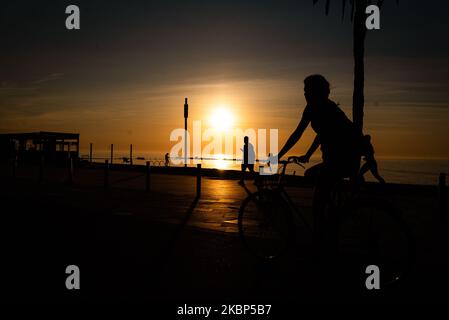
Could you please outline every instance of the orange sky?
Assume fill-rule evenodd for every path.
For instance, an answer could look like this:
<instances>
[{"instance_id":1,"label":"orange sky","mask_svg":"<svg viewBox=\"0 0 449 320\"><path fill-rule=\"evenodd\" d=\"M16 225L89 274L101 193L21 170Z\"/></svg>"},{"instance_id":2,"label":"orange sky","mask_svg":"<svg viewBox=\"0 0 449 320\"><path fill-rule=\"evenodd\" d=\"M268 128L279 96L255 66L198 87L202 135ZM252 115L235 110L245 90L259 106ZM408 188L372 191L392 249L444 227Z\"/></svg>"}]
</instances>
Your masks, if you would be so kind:
<instances>
[{"instance_id":1,"label":"orange sky","mask_svg":"<svg viewBox=\"0 0 449 320\"><path fill-rule=\"evenodd\" d=\"M283 144L298 122L305 105L302 80L309 74L321 73L330 81L332 88L331 96L351 118L353 69L351 25L349 21L341 22L340 10L331 10L330 16L325 16L321 7L312 7L312 1L291 2L280 7L276 1L267 1L256 7L249 2L179 2L176 6L160 2L137 1L124 7L122 3L112 1L108 11L102 11L88 1L80 1L81 11L89 15L80 31L69 33L61 26L57 13L65 11L61 3L43 7L37 4L24 8L10 3L7 9L6 25L0 31L4 44L0 56L3 71L0 75L0 132L57 131L80 133L82 153L86 153L90 142L94 143L94 150L106 150L112 142L117 150L126 150L132 142L136 151L166 153L175 144L168 139L172 129L184 127L183 106L185 96L189 98L190 111L189 124L194 120L207 121L211 112L220 105L227 105L235 118L235 125L242 129L279 129L279 145ZM446 43L437 40L448 38L433 31L447 32L447 18L443 10L436 11L414 0L407 3L407 10L389 3L385 4L381 30L369 33L366 40L365 132L372 135L377 154L382 157L449 158L449 62ZM313 135L309 128L303 139L291 152L300 154L308 147ZM424 19L426 23L415 26L416 17ZM127 23L118 25L125 13Z\"/></svg>"},{"instance_id":2,"label":"orange sky","mask_svg":"<svg viewBox=\"0 0 449 320\"><path fill-rule=\"evenodd\" d=\"M140 92L128 92L125 88L116 92L91 96L87 93L77 93L74 103L95 104L99 106L92 110L63 110L46 113L37 117L24 116L2 120L3 127L14 127L17 131L44 130L81 132L81 149L87 151L89 142L94 143L96 149L107 149L110 143L114 143L116 150L126 149L131 142L136 150L166 153L175 143L169 141L170 132L176 128L184 128L183 111L184 95L189 98L189 128L194 120L202 120L204 130L210 125L209 118L216 109L225 106L233 116L235 126L242 129L279 129L279 144L284 143L290 133L296 127L305 106L301 81L255 80L248 81L218 82L207 84L179 85L154 88ZM449 117L449 108L437 106L424 107L379 102L378 104L369 102L370 93L375 90L367 87L367 104L365 112L365 132L372 135L378 156L388 157L449 158L449 130L447 124ZM351 117L350 94L351 88L334 86L330 98L340 103L343 110ZM301 154L310 145L313 134L310 127L302 140L291 152ZM65 97L52 96L42 98L42 103L56 103ZM349 76L342 83L351 81ZM330 78L331 83L338 82Z\"/></svg>"}]
</instances>

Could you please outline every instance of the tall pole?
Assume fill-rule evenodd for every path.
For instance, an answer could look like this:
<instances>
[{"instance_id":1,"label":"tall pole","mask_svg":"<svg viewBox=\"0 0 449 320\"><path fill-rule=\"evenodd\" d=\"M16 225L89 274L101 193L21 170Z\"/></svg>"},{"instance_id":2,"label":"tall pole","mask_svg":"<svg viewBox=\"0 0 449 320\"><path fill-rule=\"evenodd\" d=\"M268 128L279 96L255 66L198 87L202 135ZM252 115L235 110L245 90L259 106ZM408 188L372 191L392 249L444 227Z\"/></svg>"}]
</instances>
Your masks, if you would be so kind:
<instances>
[{"instance_id":1,"label":"tall pole","mask_svg":"<svg viewBox=\"0 0 449 320\"><path fill-rule=\"evenodd\" d=\"M185 98L184 110L185 128L185 135L184 148L184 152L185 156L184 157L185 163L184 167L187 167L187 160L188 154L187 145L188 147L187 138L187 128L188 110L188 98Z\"/></svg>"},{"instance_id":2,"label":"tall pole","mask_svg":"<svg viewBox=\"0 0 449 320\"><path fill-rule=\"evenodd\" d=\"M361 132L363 128L364 106L364 85L365 69L364 65L365 53L365 48L366 28L365 23L366 17L365 10L368 4L368 0L356 0L354 2L355 10L353 26L353 46L354 68L354 79L353 102L353 122Z\"/></svg>"}]
</instances>

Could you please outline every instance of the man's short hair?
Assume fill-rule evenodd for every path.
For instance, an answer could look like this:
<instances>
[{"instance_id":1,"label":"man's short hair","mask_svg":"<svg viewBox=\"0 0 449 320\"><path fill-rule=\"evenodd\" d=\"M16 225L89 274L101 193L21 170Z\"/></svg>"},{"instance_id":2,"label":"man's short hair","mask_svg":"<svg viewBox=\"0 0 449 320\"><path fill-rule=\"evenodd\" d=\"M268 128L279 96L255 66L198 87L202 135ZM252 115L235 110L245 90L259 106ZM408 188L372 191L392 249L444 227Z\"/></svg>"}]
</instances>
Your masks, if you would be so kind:
<instances>
[{"instance_id":1,"label":"man's short hair","mask_svg":"<svg viewBox=\"0 0 449 320\"><path fill-rule=\"evenodd\" d=\"M324 95L328 96L330 92L330 85L328 81L326 80L324 76L318 74L314 74L309 76L304 79L305 90L313 94Z\"/></svg>"}]
</instances>

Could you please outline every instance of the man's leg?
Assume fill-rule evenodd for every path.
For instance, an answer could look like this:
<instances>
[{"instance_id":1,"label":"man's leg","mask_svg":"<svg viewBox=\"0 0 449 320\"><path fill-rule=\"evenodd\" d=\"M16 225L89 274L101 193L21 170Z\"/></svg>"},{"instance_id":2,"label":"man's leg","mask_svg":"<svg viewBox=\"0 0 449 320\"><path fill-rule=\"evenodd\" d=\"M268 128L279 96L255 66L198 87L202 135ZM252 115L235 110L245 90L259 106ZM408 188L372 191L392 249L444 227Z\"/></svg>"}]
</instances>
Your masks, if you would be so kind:
<instances>
[{"instance_id":1,"label":"man's leg","mask_svg":"<svg viewBox=\"0 0 449 320\"><path fill-rule=\"evenodd\" d=\"M239 181L240 184L243 184L244 182L245 176L246 166L247 166L246 164L242 164L241 167L241 179Z\"/></svg>"},{"instance_id":2,"label":"man's leg","mask_svg":"<svg viewBox=\"0 0 449 320\"><path fill-rule=\"evenodd\" d=\"M254 169L254 164L248 164L248 168L250 172L254 177L254 183L253 181L254 185L258 186L257 185L258 181L257 182L258 177L259 176L255 174Z\"/></svg>"},{"instance_id":3,"label":"man's leg","mask_svg":"<svg viewBox=\"0 0 449 320\"><path fill-rule=\"evenodd\" d=\"M324 244L326 225L326 209L329 204L330 200L331 190L331 179L327 176L320 174L318 178L313 197L312 207L313 215L313 226L314 240L316 248L321 252L323 248Z\"/></svg>"},{"instance_id":4,"label":"man's leg","mask_svg":"<svg viewBox=\"0 0 449 320\"><path fill-rule=\"evenodd\" d=\"M359 173L360 177L363 177L369 170L370 169L369 166L368 162L365 162L360 169Z\"/></svg>"},{"instance_id":5,"label":"man's leg","mask_svg":"<svg viewBox=\"0 0 449 320\"><path fill-rule=\"evenodd\" d=\"M376 179L381 183L385 183L385 181L380 175L378 171L377 161L374 159L369 162L369 167L371 172Z\"/></svg>"},{"instance_id":6,"label":"man's leg","mask_svg":"<svg viewBox=\"0 0 449 320\"><path fill-rule=\"evenodd\" d=\"M324 211L323 190L321 173L323 165L323 163L320 163L305 170L304 175L306 178L313 179L315 183L315 185L312 202L313 224L313 242L315 253L319 253L321 245L321 240L322 236L321 234L324 217Z\"/></svg>"},{"instance_id":7,"label":"man's leg","mask_svg":"<svg viewBox=\"0 0 449 320\"><path fill-rule=\"evenodd\" d=\"M309 168L304 171L304 177L308 178L309 179L317 180L321 172L321 171L323 164L324 163L319 163Z\"/></svg>"},{"instance_id":8,"label":"man's leg","mask_svg":"<svg viewBox=\"0 0 449 320\"><path fill-rule=\"evenodd\" d=\"M316 266L316 270L317 282L321 284L319 286L328 290L334 286L335 275L330 272L333 268L330 252L330 245L329 241L330 235L332 229L330 225L331 221L326 218L327 211L330 200L332 188L332 180L326 171L325 172L321 172L317 178L313 198L312 208L313 218L313 254L315 258Z\"/></svg>"}]
</instances>

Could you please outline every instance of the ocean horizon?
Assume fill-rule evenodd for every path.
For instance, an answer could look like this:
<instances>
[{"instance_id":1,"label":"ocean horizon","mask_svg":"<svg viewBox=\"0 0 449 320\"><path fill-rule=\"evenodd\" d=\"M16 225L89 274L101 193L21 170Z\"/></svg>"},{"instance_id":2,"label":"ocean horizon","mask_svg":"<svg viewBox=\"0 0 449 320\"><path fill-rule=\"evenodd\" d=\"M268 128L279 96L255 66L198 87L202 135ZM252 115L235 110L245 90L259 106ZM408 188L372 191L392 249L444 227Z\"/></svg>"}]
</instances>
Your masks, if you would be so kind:
<instances>
[{"instance_id":1,"label":"ocean horizon","mask_svg":"<svg viewBox=\"0 0 449 320\"><path fill-rule=\"evenodd\" d=\"M387 182L394 183L425 185L437 185L439 174L444 173L449 174L449 159L416 158L394 157L378 157L377 160L380 173ZM213 168L221 170L240 170L240 161L233 161L227 159L235 159L236 155L222 155L213 160L201 160L202 168ZM142 151L133 151L133 163L137 165L143 165L146 161L150 161L153 165L160 166L164 166L164 153L158 152ZM101 162L110 158L110 151L99 150L94 152L93 157L93 162ZM114 157L113 161L116 163L124 163L122 158L129 158L129 151L119 150L114 151ZM287 170L287 174L292 175L303 175L305 169L297 165L291 165ZM308 168L320 162L320 158L316 157L304 166ZM89 151L81 150L80 155L81 158L88 159L89 155ZM376 181L370 172L365 175L367 181ZM255 163L255 170L258 171L259 163ZM192 163L187 166L195 166Z\"/></svg>"}]
</instances>

